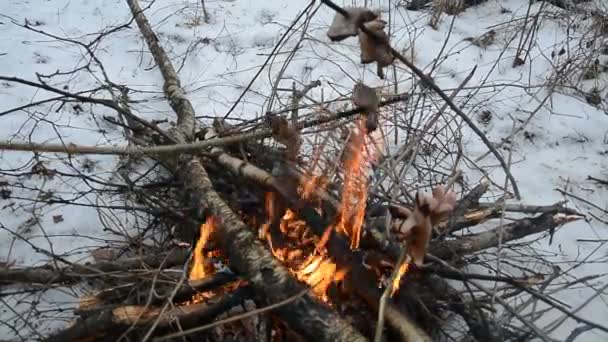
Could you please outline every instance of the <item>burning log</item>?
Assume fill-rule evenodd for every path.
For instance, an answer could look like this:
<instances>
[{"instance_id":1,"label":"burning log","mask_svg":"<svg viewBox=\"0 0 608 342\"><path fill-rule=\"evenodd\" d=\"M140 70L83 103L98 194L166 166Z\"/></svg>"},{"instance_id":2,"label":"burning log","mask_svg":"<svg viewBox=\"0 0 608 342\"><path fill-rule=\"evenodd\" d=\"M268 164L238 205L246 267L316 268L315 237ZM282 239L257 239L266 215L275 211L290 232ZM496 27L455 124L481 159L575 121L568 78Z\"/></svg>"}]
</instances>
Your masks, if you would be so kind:
<instances>
[{"instance_id":1,"label":"burning log","mask_svg":"<svg viewBox=\"0 0 608 342\"><path fill-rule=\"evenodd\" d=\"M254 290L261 295L269 302L277 302L286 298L301 290L302 286L296 282L289 273L259 242L255 236L221 199L214 189L208 177L202 173L189 173L184 177L189 186L198 188L200 196L200 203L208 208L216 216L220 218L219 238L222 249L226 253L232 268L253 282ZM341 319L330 309L321 305L312 296L308 295L300 298L291 304L280 307L276 311L292 328L303 335L315 340L339 341L365 340L360 334ZM199 163L193 159L190 163Z\"/></svg>"},{"instance_id":2,"label":"burning log","mask_svg":"<svg viewBox=\"0 0 608 342\"><path fill-rule=\"evenodd\" d=\"M186 190L192 195L191 202L197 208L206 208L209 213L218 218L218 238L223 251L227 256L231 267L252 282L258 304L264 304L278 302L302 291L302 287L276 259L257 241L255 236L224 202L216 192L205 169L196 157L181 155L178 168L173 169L184 182ZM366 340L361 334L337 315L334 311L318 302L308 294L274 310L296 332L313 340L324 341L361 341ZM136 22L165 80L164 91L178 117L177 126L172 135L180 143L192 141L194 129L195 115L192 105L184 95L184 91L180 87L179 80L166 54L159 43L137 0L127 0Z\"/></svg>"}]
</instances>

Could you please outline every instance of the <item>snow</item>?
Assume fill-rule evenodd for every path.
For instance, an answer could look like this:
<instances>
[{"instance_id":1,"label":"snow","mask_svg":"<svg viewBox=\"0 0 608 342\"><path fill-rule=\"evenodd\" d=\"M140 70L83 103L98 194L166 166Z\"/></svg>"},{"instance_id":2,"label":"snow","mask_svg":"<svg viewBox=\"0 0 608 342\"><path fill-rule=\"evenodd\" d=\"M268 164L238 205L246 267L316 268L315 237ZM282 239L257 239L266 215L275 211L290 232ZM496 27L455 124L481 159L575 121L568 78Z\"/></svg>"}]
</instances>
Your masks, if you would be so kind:
<instances>
[{"instance_id":1,"label":"snow","mask_svg":"<svg viewBox=\"0 0 608 342\"><path fill-rule=\"evenodd\" d=\"M426 72L430 72L440 51L447 57L432 73L439 86L451 93L477 65L475 74L455 102L462 103L465 92L473 95L464 109L495 144L529 119L529 124L511 140L512 172L518 183L524 204L551 204L567 198L571 206L588 215L587 220L568 224L557 231L550 246L547 238L529 237L528 249L537 250L563 270L578 265L570 274L575 277L600 276L553 295L574 310L607 284L608 190L587 176L608 180L608 119L605 101L597 107L587 103L583 95L570 87L575 84L588 93L594 86L605 96L606 73L594 80L580 81L573 75L552 90L557 71L568 58L579 64L591 61L580 46L592 40L596 47L608 42L605 37L592 37L584 31L592 21L574 13L567 14L547 3L538 2L531 7L532 16L543 6L544 13L554 13L542 19L526 64L515 68L512 65L519 39L518 27L529 8L526 0L488 1L456 16L450 33L452 16L443 15L436 31L428 26L429 11L395 11L395 1L391 2L392 42L397 49L414 49L414 63ZM308 97L330 101L349 93L354 82L361 78L371 86L386 86L381 93L392 94L391 73L388 69L386 82L375 77L375 66L360 66L356 38L330 44L324 33L334 13L325 6L312 5L313 16L305 25L301 19L291 31L290 24L307 5L307 1L206 1L211 23L203 23L199 0L166 0L154 2L146 15L171 58L199 116L224 116L287 31L280 54L267 65L230 117L251 119L289 104L289 94L278 90L276 99L268 100L278 73L284 73L279 88L291 88L292 79L303 85L319 79L323 85L310 91ZM28 20L31 28L86 44L111 28L128 23L131 16L125 0L31 1L7 0L0 2L0 75L36 81L36 74L47 75L90 66L75 73L53 77L49 84L75 92L105 86L104 71L114 83L128 86L135 113L147 120L176 119L162 95L162 80L134 22L128 28L112 32L90 46L104 68L91 61L84 47L16 26ZM93 193L89 182L67 176L15 178L33 167L32 153L0 151L0 181L10 182L11 198L0 201L0 261L14 262L19 266L37 266L49 261L46 250L74 262L91 261L90 250L121 242L105 226L132 234L137 218L119 209L93 209L90 204L125 205L125 196ZM125 145L122 129L105 121L104 116L117 116L111 109L99 106L44 104L0 116L0 140L89 145ZM5 306L0 313L0 320L14 323L18 330L0 326L3 337L27 336L30 329L43 334L64 324L53 311L45 318L45 309L73 307L79 290L56 288L35 296L9 295L0 297ZM77 156L66 159L62 155L46 153L38 157L50 169L69 174L85 174L101 182L120 183L115 171L119 158L114 156ZM39 89L4 81L0 83L1 111L57 96ZM608 316L606 287L577 314L602 325ZM471 161L487 153L487 147L468 129L464 128L464 148ZM504 184L504 173L491 154L477 162L497 184ZM37 205L30 200L44 195L39 188L63 199L77 198L78 205ZM497 43L482 49L463 39L479 36L491 28L497 30ZM399 91L406 92L413 88L412 75L404 65L397 63ZM569 319L550 334L561 341L578 325ZM475 184L482 176L468 160L464 170L466 181ZM595 330L583 333L576 341L608 340L608 335ZM541 318L542 327L561 316L554 310ZM28 310L33 299L39 301L39 316L34 320ZM389 1L371 1L387 18ZM491 111L491 120L486 126L478 121L481 110ZM348 102L330 103L330 110L341 110ZM284 71L284 65L299 41L298 50ZM574 194L584 200L565 197L558 189ZM444 103L437 98L429 110L434 111ZM95 161L92 171L82 166L89 160ZM487 199L491 200L503 194L497 189ZM96 91L96 98L108 97L108 92ZM3 288L1 292L18 291L19 287ZM576 239L593 239L601 242L580 242ZM94 183L95 189L103 189L105 185ZM26 312L23 320L14 312ZM510 151L499 149L506 158ZM598 56L603 63L608 56ZM61 313L67 321L72 316Z\"/></svg>"}]
</instances>

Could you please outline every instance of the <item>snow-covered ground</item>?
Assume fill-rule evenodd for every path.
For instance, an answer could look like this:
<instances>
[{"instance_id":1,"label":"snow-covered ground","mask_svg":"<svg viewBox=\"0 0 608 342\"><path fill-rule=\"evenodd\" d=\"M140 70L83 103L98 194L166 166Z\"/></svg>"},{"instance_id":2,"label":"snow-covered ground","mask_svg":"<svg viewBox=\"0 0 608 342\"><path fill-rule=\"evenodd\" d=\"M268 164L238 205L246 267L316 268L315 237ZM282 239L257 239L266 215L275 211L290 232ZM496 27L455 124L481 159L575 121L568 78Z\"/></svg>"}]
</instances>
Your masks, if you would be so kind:
<instances>
[{"instance_id":1,"label":"snow-covered ground","mask_svg":"<svg viewBox=\"0 0 608 342\"><path fill-rule=\"evenodd\" d=\"M470 8L455 17L443 14L436 31L428 25L430 10L415 12L397 6L398 1L370 1L372 7L382 9L385 20L390 9L392 44L410 56L418 67L429 73L441 51L441 61L431 74L439 86L451 93L477 65L474 76L455 100L461 104L471 94L464 109L496 145L524 123L526 127L510 139L511 170L518 183L524 204L551 204L564 199L589 218L559 228L550 246L546 237L529 245L562 270L573 268L567 281L597 275L553 296L573 310L584 304L578 315L604 325L608 318L607 268L608 248L608 188L587 177L608 180L608 119L605 100L607 73L601 72L592 79L582 81L564 65L569 58L577 66L608 63L608 35L591 35L592 17L566 12L541 1L529 7L526 0L492 1ZM325 34L334 12L316 3L307 9L310 19L303 18L290 28L295 18L310 4L306 0L231 1L217 0L205 1L211 22L204 23L199 0L157 0L145 13L172 60L200 118L225 115L287 31L280 53L271 58L239 105L232 111L231 118L252 119L265 112L289 106L289 93L277 89L277 97L271 98L276 77L282 72L281 88L289 89L295 80L300 87L318 79L323 85L308 92L308 97L328 102L349 93L357 79L382 88L382 95L394 94L392 69L384 81L375 76L375 66L361 67L356 39L330 44ZM37 76L56 88L77 92L105 86L107 79L131 89L129 96L136 114L147 120L175 119L162 94L162 80L134 22L128 28L112 29L129 23L131 16L125 0L5 0L0 3L0 76L15 77L37 82ZM37 266L49 261L49 252L77 263L90 260L92 249L122 242L109 229L132 234L137 219L118 208L95 209L93 205L124 206L122 195L99 195L90 189L109 189L118 179L114 172L119 160L116 156L74 156L68 159L59 154L46 153L33 160L33 153L0 151L0 190L6 190L0 201L0 262L23 266ZM59 95L5 80L0 81L0 140L87 145L124 145L123 130L103 118L117 113L100 106L47 103L7 113L2 112ZM33 330L43 334L62 324L56 317L72 318L69 312L58 313L57 309L73 307L76 293L62 287L34 295L7 295L19 288L2 288L0 319L5 325L0 325L1 339L27 336ZM473 185L481 176L471 162L488 153L483 143L465 126L463 142L467 160L463 164L465 180ZM524 44L530 55L522 66L512 67L527 10L532 18L542 7L543 15L534 36ZM504 175L496 159L489 155L477 161L497 184L504 184ZM398 92L409 92L413 86L411 71L397 61ZM464 39L476 37L494 28L497 41L483 49ZM578 324L570 319L549 334L562 341ZM608 335L594 330L582 334L577 341L608 341ZM600 105L590 105L578 89L590 93L595 86L599 91ZM31 199L74 200L81 205L43 205ZM552 310L540 320L540 328L561 316ZM329 109L340 110L347 102L329 104ZM86 48L93 50L103 69L87 53ZM104 89L96 91L94 97L109 98ZM44 168L57 171L54 176L43 175ZM443 104L437 96L429 92L438 107ZM30 311L32 301L38 301L37 312ZM357 0L337 2L341 5L357 4ZM38 171L30 177L15 177L31 171ZM506 159L510 150L500 149ZM80 68L76 73L61 74Z\"/></svg>"}]
</instances>

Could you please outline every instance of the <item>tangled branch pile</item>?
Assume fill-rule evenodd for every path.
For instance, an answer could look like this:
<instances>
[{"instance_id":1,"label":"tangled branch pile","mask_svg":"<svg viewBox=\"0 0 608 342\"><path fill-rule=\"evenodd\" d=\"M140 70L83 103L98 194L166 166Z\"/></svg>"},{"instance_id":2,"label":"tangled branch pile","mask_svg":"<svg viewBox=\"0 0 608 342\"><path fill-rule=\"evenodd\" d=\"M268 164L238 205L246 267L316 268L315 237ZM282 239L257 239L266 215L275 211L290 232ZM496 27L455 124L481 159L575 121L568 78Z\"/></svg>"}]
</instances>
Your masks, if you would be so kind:
<instances>
[{"instance_id":1,"label":"tangled branch pile","mask_svg":"<svg viewBox=\"0 0 608 342\"><path fill-rule=\"evenodd\" d=\"M134 190L130 175L143 160L155 162L151 169L159 177L137 191L136 203L152 212L163 208L161 230L151 239L141 236L128 242L139 250L118 258L100 256L95 264L55 263L36 268L0 267L0 284L35 284L46 287L87 282L96 291L82 296L71 325L44 338L48 341L89 340L116 340L229 339L339 341L387 340L428 341L451 335L450 322L464 323L460 333L480 341L502 341L531 336L547 337L503 300L513 292L524 293L597 329L606 329L574 314L539 290L555 279L551 274L526 274L516 277L475 273L474 264L483 265L485 252L538 233L553 234L557 228L584 216L560 203L548 206L508 205L505 200L493 202L480 201L492 184L488 179L472 186L466 184L459 165L463 155L458 136L441 136L445 145L439 147L432 141L440 135L437 125L453 121L445 116L448 107L486 143L487 139L454 101L474 72L451 94L444 93L433 80L392 47L381 14L361 7L341 8L329 1L321 1L337 12L326 36L335 43L357 36L361 65L376 63L378 78L385 79L384 70L402 62L420 79L420 86L432 90L446 103L419 128L410 127L407 140L396 152L387 147L387 116L410 105L413 94L384 95L359 80L348 97L353 109L336 113L315 111L301 118L297 113L298 103L315 84L293 92L291 121L280 112L267 112L262 119L237 124L216 117L210 125L201 125L175 69L137 0L127 0L135 21L163 78L164 95L177 117L176 125L166 130L133 114L126 99L96 101L122 115L131 135L129 148L87 148L83 146L23 145L9 143L2 147L48 152L121 154L123 159L125 187ZM506 196L520 196L506 162L492 144L486 144L509 178L502 190ZM510 312L514 321L495 321L490 318L493 303ZM36 86L86 103L92 100L41 83ZM484 281L503 283L502 296L487 290ZM511 222L504 224L507 212L514 216ZM25 80L9 79L24 84Z\"/></svg>"}]
</instances>

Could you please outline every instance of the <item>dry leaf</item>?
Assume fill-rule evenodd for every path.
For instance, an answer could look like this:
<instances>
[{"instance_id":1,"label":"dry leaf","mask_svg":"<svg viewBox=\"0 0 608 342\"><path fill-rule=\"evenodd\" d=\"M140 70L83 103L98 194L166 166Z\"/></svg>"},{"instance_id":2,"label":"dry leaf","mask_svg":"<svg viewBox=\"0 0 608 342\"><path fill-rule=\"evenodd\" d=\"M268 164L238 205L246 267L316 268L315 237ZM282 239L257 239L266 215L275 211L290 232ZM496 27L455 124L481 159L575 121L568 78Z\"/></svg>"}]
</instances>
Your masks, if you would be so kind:
<instances>
[{"instance_id":1,"label":"dry leaf","mask_svg":"<svg viewBox=\"0 0 608 342\"><path fill-rule=\"evenodd\" d=\"M15 265L16 261L14 260L10 261L0 261L0 269L8 269Z\"/></svg>"},{"instance_id":2,"label":"dry leaf","mask_svg":"<svg viewBox=\"0 0 608 342\"><path fill-rule=\"evenodd\" d=\"M496 35L496 31L492 30L489 30L489 31L485 33L478 37L472 38L474 37L468 37L463 40L469 41L474 45L484 49L491 45L495 42Z\"/></svg>"},{"instance_id":3,"label":"dry leaf","mask_svg":"<svg viewBox=\"0 0 608 342\"><path fill-rule=\"evenodd\" d=\"M116 257L115 252L113 249L107 248L99 248L92 251L91 250L91 254L96 262L110 261L115 259Z\"/></svg>"},{"instance_id":4,"label":"dry leaf","mask_svg":"<svg viewBox=\"0 0 608 342\"><path fill-rule=\"evenodd\" d=\"M301 145L301 139L299 134L297 130L291 125L288 122L284 117L274 115L268 117L273 134L273 137L279 142L285 145L287 149L287 158L290 160L295 160L299 152L299 149Z\"/></svg>"},{"instance_id":5,"label":"dry leaf","mask_svg":"<svg viewBox=\"0 0 608 342\"><path fill-rule=\"evenodd\" d=\"M53 222L56 224L64 221L64 219L62 215L60 214L61 215L56 215L52 216Z\"/></svg>"},{"instance_id":6,"label":"dry leaf","mask_svg":"<svg viewBox=\"0 0 608 342\"><path fill-rule=\"evenodd\" d=\"M361 82L359 82L354 86L353 91L352 100L355 105L364 109L364 114L366 117L366 128L369 133L377 129L378 123L378 116L377 114L379 106L379 100L378 96L376 92L373 88L367 86Z\"/></svg>"},{"instance_id":7,"label":"dry leaf","mask_svg":"<svg viewBox=\"0 0 608 342\"><path fill-rule=\"evenodd\" d=\"M357 36L359 25L373 20L377 18L378 14L364 7L345 7L344 10L348 13L348 17L343 16L342 14L336 13L330 26L327 34L331 41L340 41L350 37Z\"/></svg>"}]
</instances>

